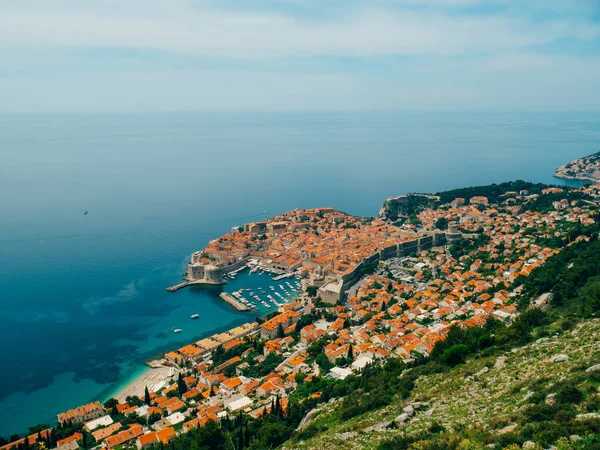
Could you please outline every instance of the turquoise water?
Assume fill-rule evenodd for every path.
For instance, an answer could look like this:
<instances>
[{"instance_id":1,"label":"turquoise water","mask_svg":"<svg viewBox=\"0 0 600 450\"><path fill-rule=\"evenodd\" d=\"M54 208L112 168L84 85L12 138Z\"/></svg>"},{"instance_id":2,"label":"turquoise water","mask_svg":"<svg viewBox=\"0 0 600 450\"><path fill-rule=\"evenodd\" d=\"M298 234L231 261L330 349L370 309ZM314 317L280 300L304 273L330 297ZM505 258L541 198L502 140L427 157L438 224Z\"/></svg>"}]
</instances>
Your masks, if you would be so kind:
<instances>
[{"instance_id":1,"label":"turquoise water","mask_svg":"<svg viewBox=\"0 0 600 450\"><path fill-rule=\"evenodd\" d=\"M146 359L206 335L250 320L247 313L237 313L217 298L219 290L195 287L168 294L164 289L180 280L189 254L237 225L298 207L330 206L357 215L376 215L384 198L410 191L432 191L520 178L553 183L553 169L568 160L600 150L600 115L590 114L258 114L172 114L0 115L0 310L1 381L0 386L0 435L23 431L31 424L51 421L56 413L95 398L104 398L141 370ZM224 288L230 290L269 282L266 276L242 274ZM181 334L163 333L173 327L184 329ZM201 315L195 322L189 318L194 312Z\"/></svg>"}]
</instances>

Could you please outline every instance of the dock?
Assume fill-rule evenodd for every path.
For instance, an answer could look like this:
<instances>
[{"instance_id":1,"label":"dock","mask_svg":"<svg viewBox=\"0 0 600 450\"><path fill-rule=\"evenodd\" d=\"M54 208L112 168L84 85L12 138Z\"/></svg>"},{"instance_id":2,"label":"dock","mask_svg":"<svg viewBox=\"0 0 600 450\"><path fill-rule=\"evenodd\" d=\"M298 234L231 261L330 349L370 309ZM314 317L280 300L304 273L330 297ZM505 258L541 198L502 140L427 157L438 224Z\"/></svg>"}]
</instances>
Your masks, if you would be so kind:
<instances>
[{"instance_id":1,"label":"dock","mask_svg":"<svg viewBox=\"0 0 600 450\"><path fill-rule=\"evenodd\" d=\"M222 300L223 300L231 306L238 311L242 311L247 312L252 310L247 306L240 302L230 294L224 292L219 295Z\"/></svg>"}]
</instances>

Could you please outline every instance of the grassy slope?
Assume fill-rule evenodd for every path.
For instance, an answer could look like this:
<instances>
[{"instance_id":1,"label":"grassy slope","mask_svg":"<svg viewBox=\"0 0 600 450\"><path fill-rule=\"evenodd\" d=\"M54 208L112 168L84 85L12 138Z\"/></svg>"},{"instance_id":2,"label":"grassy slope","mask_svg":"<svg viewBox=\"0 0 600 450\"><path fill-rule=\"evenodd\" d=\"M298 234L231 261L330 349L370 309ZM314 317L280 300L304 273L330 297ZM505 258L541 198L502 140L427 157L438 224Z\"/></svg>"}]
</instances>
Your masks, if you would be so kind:
<instances>
[{"instance_id":1,"label":"grassy slope","mask_svg":"<svg viewBox=\"0 0 600 450\"><path fill-rule=\"evenodd\" d=\"M315 421L328 429L306 441L286 443L285 449L374 449L380 443L395 435L405 433L412 434L426 430L435 422L449 430L463 426L474 429L498 430L514 422L511 414L517 413L520 408L528 403L526 395L541 390L551 391L555 383L573 380L588 392L598 390L597 382L592 388L589 380L582 381L585 369L591 365L600 363L600 318L583 322L572 330L540 339L515 351L506 353L506 362L502 369L494 368L497 356L474 358L446 373L424 376L419 379L415 388L408 400L392 404L378 411L371 412L342 423L334 406L328 406ZM411 422L404 426L379 432L365 432L366 428L375 424L391 420L402 413L402 408L408 404L417 401L429 403L419 409ZM550 362L551 357L560 354L569 355L569 360L562 362ZM471 376L481 370L486 365L491 370L475 380ZM339 433L358 432L357 436L347 439L339 438Z\"/></svg>"}]
</instances>

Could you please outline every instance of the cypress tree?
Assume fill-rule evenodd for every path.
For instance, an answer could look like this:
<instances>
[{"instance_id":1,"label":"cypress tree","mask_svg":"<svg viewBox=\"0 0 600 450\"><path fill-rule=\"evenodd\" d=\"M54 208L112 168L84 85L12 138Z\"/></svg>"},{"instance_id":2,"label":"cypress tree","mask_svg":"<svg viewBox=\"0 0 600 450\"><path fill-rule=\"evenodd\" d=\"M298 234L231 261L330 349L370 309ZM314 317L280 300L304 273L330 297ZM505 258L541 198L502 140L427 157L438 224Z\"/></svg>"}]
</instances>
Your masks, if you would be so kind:
<instances>
[{"instance_id":1,"label":"cypress tree","mask_svg":"<svg viewBox=\"0 0 600 450\"><path fill-rule=\"evenodd\" d=\"M351 361L353 360L353 348L352 344L350 344L347 357L348 360Z\"/></svg>"},{"instance_id":2,"label":"cypress tree","mask_svg":"<svg viewBox=\"0 0 600 450\"><path fill-rule=\"evenodd\" d=\"M250 432L248 427L248 423L246 423L245 428L245 433L244 447L249 447L251 438L251 432Z\"/></svg>"},{"instance_id":3,"label":"cypress tree","mask_svg":"<svg viewBox=\"0 0 600 450\"><path fill-rule=\"evenodd\" d=\"M240 412L238 416L239 427L238 446L238 450L243 450L244 446L244 435L243 430L244 432L244 427L243 418L241 412Z\"/></svg>"},{"instance_id":4,"label":"cypress tree","mask_svg":"<svg viewBox=\"0 0 600 450\"><path fill-rule=\"evenodd\" d=\"M149 406L151 404L151 400L149 391L147 387L147 386L145 387L144 400L145 404Z\"/></svg>"},{"instance_id":5,"label":"cypress tree","mask_svg":"<svg viewBox=\"0 0 600 450\"><path fill-rule=\"evenodd\" d=\"M277 415L281 416L282 414L282 409L281 407L279 395L277 395L275 402L275 410L277 414Z\"/></svg>"},{"instance_id":6,"label":"cypress tree","mask_svg":"<svg viewBox=\"0 0 600 450\"><path fill-rule=\"evenodd\" d=\"M181 372L179 373L178 382L178 391L180 395L182 395L187 391L187 387L183 379Z\"/></svg>"}]
</instances>

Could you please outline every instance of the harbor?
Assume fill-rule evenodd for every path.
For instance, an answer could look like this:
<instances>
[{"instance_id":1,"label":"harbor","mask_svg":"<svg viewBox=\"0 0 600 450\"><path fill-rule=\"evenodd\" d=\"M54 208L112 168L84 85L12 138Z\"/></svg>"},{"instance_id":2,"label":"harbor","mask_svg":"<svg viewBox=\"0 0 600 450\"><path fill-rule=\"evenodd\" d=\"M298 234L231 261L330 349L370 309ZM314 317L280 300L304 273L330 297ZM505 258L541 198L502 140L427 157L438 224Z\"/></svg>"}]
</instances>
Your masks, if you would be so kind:
<instances>
[{"instance_id":1,"label":"harbor","mask_svg":"<svg viewBox=\"0 0 600 450\"><path fill-rule=\"evenodd\" d=\"M295 272L284 272L270 268L264 267L255 259L246 259L243 264L223 274L223 285L236 288L231 292L223 292L219 294L219 298L239 312L259 311L259 309L270 311L277 310L294 298L301 292L302 288L299 275ZM187 280L165 289L169 292L174 292L192 285L213 285L204 278L202 279ZM260 280L259 283L251 283L252 288L243 287L237 288L238 284L236 278L239 274L244 274L244 280ZM289 279L293 279L291 283Z\"/></svg>"},{"instance_id":2,"label":"harbor","mask_svg":"<svg viewBox=\"0 0 600 450\"><path fill-rule=\"evenodd\" d=\"M226 286L233 290L230 292L223 292L219 297L239 311L246 311L269 312L277 310L285 304L293 300L301 291L301 283L298 279L282 281L285 278L294 277L293 273L284 274L273 278L260 276L269 272L257 266L249 266L228 275L229 281ZM236 279L237 274L243 274L242 279ZM280 283L273 283L277 280L281 281Z\"/></svg>"}]
</instances>

